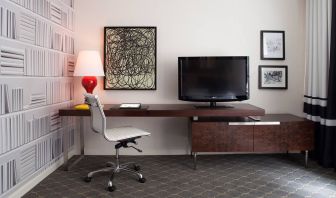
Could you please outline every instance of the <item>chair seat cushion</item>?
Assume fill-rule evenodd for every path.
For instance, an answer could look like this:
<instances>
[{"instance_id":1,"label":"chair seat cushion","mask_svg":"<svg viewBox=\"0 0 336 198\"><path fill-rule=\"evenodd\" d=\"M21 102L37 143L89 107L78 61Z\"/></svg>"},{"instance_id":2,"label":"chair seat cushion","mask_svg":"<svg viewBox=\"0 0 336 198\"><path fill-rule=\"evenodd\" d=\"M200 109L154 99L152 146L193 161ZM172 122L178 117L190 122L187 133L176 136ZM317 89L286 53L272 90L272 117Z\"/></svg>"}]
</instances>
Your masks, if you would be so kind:
<instances>
[{"instance_id":1,"label":"chair seat cushion","mask_svg":"<svg viewBox=\"0 0 336 198\"><path fill-rule=\"evenodd\" d=\"M110 141L118 141L131 138L142 136L148 136L151 134L145 131L134 127L126 126L124 127L120 127L116 128L106 129L106 135L105 133L106 138Z\"/></svg>"}]
</instances>

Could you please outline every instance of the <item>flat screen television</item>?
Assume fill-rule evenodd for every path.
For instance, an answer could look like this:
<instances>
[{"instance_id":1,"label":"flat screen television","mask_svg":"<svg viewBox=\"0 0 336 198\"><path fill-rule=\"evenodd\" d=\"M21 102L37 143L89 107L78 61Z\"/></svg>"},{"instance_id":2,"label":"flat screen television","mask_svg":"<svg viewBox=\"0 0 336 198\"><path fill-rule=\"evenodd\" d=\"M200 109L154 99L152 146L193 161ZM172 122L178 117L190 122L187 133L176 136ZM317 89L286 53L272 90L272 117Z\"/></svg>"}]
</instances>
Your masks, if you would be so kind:
<instances>
[{"instance_id":1,"label":"flat screen television","mask_svg":"<svg viewBox=\"0 0 336 198\"><path fill-rule=\"evenodd\" d=\"M217 102L237 101L241 101L249 99L249 57L245 56L222 56L218 57L178 57L178 94L179 100L187 101L210 102L210 107L215 107Z\"/></svg>"}]
</instances>

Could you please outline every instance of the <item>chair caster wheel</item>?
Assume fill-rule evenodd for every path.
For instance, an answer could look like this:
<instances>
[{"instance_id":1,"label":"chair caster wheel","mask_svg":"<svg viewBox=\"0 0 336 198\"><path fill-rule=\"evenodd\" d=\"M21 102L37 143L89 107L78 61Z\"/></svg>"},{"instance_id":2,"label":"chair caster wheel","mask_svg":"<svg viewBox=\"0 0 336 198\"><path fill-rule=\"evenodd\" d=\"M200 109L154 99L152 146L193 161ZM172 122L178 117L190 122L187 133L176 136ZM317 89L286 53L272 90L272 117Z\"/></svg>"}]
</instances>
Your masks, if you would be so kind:
<instances>
[{"instance_id":1,"label":"chair caster wheel","mask_svg":"<svg viewBox=\"0 0 336 198\"><path fill-rule=\"evenodd\" d=\"M139 178L138 182L139 181L141 183L145 183L146 181L146 179L144 178Z\"/></svg>"},{"instance_id":2,"label":"chair caster wheel","mask_svg":"<svg viewBox=\"0 0 336 198\"><path fill-rule=\"evenodd\" d=\"M141 169L142 168L138 165L134 165L134 170L136 171L140 171Z\"/></svg>"},{"instance_id":3,"label":"chair caster wheel","mask_svg":"<svg viewBox=\"0 0 336 198\"><path fill-rule=\"evenodd\" d=\"M84 181L88 183L89 181L90 183L92 178L91 177L86 177L85 176Z\"/></svg>"},{"instance_id":4,"label":"chair caster wheel","mask_svg":"<svg viewBox=\"0 0 336 198\"><path fill-rule=\"evenodd\" d=\"M110 192L112 192L116 190L116 187L114 186L111 186L107 187L107 190Z\"/></svg>"}]
</instances>

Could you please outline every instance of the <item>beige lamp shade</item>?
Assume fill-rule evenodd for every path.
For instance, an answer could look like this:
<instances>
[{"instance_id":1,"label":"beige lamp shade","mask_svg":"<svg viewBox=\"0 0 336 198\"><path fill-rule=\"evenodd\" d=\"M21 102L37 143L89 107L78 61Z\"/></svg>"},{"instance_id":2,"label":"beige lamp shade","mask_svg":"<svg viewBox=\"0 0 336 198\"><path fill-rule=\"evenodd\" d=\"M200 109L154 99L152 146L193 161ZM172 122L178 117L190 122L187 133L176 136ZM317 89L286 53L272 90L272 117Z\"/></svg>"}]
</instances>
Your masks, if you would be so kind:
<instances>
[{"instance_id":1,"label":"beige lamp shade","mask_svg":"<svg viewBox=\"0 0 336 198\"><path fill-rule=\"evenodd\" d=\"M104 72L102 62L98 51L90 50L85 50L79 52L75 68L74 75L75 76L104 76Z\"/></svg>"}]
</instances>

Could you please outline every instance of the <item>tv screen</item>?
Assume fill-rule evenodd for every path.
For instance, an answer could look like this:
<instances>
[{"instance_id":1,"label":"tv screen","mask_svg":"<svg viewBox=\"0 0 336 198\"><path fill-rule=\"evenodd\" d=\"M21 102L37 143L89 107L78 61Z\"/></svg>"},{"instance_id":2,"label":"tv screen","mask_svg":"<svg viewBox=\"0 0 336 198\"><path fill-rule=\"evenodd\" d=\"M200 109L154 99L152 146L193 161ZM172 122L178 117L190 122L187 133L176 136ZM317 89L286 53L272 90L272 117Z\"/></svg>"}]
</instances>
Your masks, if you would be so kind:
<instances>
[{"instance_id":1,"label":"tv screen","mask_svg":"<svg viewBox=\"0 0 336 198\"><path fill-rule=\"evenodd\" d=\"M234 57L178 57L179 93L179 99L186 101L220 102L231 101L238 101L247 100L249 97L249 58L246 56Z\"/></svg>"}]
</instances>

